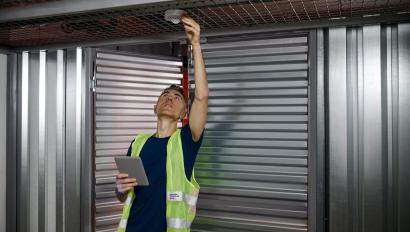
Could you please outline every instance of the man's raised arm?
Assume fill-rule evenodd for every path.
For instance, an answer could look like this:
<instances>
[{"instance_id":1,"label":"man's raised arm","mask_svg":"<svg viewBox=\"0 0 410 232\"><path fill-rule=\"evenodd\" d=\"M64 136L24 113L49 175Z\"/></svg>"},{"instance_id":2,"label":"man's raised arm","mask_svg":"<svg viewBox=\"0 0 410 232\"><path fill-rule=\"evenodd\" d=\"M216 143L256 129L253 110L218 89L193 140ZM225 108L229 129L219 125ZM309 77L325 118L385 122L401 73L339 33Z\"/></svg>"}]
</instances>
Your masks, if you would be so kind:
<instances>
[{"instance_id":1,"label":"man's raised arm","mask_svg":"<svg viewBox=\"0 0 410 232\"><path fill-rule=\"evenodd\" d=\"M200 27L192 18L184 16L182 19L188 39L191 43L194 62L195 98L194 99L190 110L189 123L192 135L193 141L198 141L204 129L207 120L208 106L208 97L209 93L208 86L208 82L206 77L205 66L202 54L200 43Z\"/></svg>"}]
</instances>

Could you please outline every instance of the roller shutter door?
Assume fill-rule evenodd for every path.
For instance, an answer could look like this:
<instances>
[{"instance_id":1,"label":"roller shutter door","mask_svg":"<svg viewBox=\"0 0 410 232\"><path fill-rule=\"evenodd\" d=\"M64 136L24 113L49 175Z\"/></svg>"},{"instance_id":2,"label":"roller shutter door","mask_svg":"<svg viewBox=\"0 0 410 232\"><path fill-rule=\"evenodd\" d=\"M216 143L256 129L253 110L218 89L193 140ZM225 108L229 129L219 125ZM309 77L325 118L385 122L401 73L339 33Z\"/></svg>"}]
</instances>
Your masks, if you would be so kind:
<instances>
[{"instance_id":1,"label":"roller shutter door","mask_svg":"<svg viewBox=\"0 0 410 232\"><path fill-rule=\"evenodd\" d=\"M180 85L182 78L181 69L182 63L174 58L145 56L125 53L104 51L100 50L96 55L96 85L95 118L95 149L96 153L95 160L95 231L115 231L120 219L122 205L115 197L115 176L117 172L114 160L114 156L125 156L131 141L140 133L154 133L156 129L156 118L153 111L153 107L159 95L164 88L172 84Z\"/></svg>"},{"instance_id":2,"label":"roller shutter door","mask_svg":"<svg viewBox=\"0 0 410 232\"><path fill-rule=\"evenodd\" d=\"M196 176L201 186L196 220L193 227L193 231L255 232L270 231L290 232L307 230L307 211L308 107L308 39L306 34L295 34L276 37L269 36L261 37L242 37L208 38L206 43L202 45L210 89L209 108L207 128L196 164ZM190 79L190 93L192 96L195 87L191 68Z\"/></svg>"}]
</instances>

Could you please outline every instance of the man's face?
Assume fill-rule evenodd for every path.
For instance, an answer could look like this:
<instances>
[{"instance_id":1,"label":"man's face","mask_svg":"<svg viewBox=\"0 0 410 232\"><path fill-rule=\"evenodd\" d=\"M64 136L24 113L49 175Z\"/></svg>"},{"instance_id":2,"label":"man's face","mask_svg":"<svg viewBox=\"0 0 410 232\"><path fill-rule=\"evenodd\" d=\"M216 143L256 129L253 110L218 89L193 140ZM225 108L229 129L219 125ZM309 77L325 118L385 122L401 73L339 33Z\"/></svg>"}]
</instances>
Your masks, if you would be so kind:
<instances>
[{"instance_id":1,"label":"man's face","mask_svg":"<svg viewBox=\"0 0 410 232\"><path fill-rule=\"evenodd\" d=\"M162 94L158 99L157 104L154 106L154 110L158 117L169 117L173 119L177 120L184 117L186 113L186 109L185 105L184 98L178 91L174 90L167 90L162 93Z\"/></svg>"}]
</instances>

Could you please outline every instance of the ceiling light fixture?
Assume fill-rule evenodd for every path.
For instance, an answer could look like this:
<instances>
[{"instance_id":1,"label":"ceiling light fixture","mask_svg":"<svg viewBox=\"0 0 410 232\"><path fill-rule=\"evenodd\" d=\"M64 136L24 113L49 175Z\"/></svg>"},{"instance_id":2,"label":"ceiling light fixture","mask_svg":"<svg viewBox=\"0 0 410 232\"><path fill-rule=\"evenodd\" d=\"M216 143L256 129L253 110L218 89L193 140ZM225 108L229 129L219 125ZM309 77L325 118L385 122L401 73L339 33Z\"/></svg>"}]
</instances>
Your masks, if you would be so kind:
<instances>
[{"instance_id":1,"label":"ceiling light fixture","mask_svg":"<svg viewBox=\"0 0 410 232\"><path fill-rule=\"evenodd\" d=\"M177 24L181 21L181 17L185 14L186 14L186 12L182 10L178 9L170 9L165 11L165 20L168 21L173 22L171 23Z\"/></svg>"}]
</instances>

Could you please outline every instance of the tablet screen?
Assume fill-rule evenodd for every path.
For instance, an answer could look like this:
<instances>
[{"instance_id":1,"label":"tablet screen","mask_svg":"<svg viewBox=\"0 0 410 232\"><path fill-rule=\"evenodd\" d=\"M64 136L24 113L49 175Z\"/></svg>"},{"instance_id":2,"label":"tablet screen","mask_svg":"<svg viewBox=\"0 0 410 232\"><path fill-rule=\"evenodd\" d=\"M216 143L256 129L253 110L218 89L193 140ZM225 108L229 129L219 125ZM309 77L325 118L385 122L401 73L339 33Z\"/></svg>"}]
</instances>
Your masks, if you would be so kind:
<instances>
[{"instance_id":1,"label":"tablet screen","mask_svg":"<svg viewBox=\"0 0 410 232\"><path fill-rule=\"evenodd\" d=\"M148 186L149 184L143 165L142 161L140 157L115 157L115 161L118 169L120 173L127 173L130 178L135 178L137 181L138 185L144 186Z\"/></svg>"}]
</instances>

